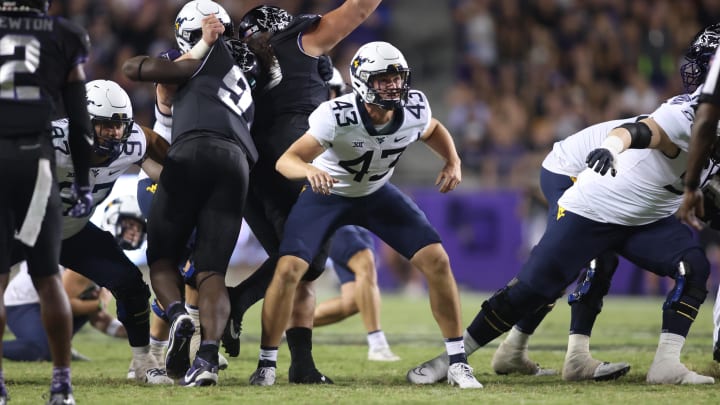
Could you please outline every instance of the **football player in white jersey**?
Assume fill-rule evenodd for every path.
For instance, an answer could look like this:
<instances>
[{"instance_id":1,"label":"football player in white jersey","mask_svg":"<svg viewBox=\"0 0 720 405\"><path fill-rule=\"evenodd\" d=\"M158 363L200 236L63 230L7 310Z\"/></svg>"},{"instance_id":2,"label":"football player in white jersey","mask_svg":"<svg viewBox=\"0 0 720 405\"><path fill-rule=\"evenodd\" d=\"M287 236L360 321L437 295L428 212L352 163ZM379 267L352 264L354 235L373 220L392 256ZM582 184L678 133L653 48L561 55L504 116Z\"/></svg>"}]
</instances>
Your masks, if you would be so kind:
<instances>
[{"instance_id":1,"label":"football player in white jersey","mask_svg":"<svg viewBox=\"0 0 720 405\"><path fill-rule=\"evenodd\" d=\"M375 246L372 234L364 228L350 225L339 229L333 236L328 255L332 261L334 270L340 282L341 296L331 298L316 305L314 314L313 327L333 324L360 312L367 333L368 351L368 361L399 361L400 357L393 353L381 327L380 316L381 297L377 281L377 271L375 263ZM346 85L338 69L333 66L333 76L328 82L330 89L330 99L346 94Z\"/></svg>"},{"instance_id":2,"label":"football player in white jersey","mask_svg":"<svg viewBox=\"0 0 720 405\"><path fill-rule=\"evenodd\" d=\"M312 260L335 230L345 225L359 225L371 231L410 260L427 278L432 311L445 339L445 345L450 355L449 382L464 388L483 388L475 378L464 353L459 296L448 258L439 236L420 209L389 181L398 159L411 143L422 140L443 159L444 165L436 180L440 192L445 193L454 190L461 180L460 160L449 132L432 116L428 101L422 92L410 89L410 70L401 52L387 42L372 42L362 46L352 59L350 70L354 92L322 103L309 117L309 129L277 160L276 169L290 180L306 180L309 184L294 205L287 220L275 274L265 296L262 313L262 336L260 362L250 382L259 385L274 385L278 346L291 314L296 287ZM307 226L308 219L314 223L312 227Z\"/></svg>"},{"instance_id":3,"label":"football player in white jersey","mask_svg":"<svg viewBox=\"0 0 720 405\"><path fill-rule=\"evenodd\" d=\"M90 222L91 212L88 216L77 218L63 214L62 240L60 264L72 269L111 291L117 300L117 316L126 328L131 349L138 380L154 384L168 384L173 382L157 369L158 365L149 353L149 303L150 291L139 269L127 258L111 235ZM158 176L169 145L150 129L142 127L134 122L131 102L126 92L116 82L105 80L93 80L86 85L89 112L94 130L94 143L91 157L90 182L93 198L93 211L109 194L115 181L134 164L140 166L153 176ZM55 149L56 171L63 202L67 208L74 175L68 140L68 119L53 121L53 145ZM21 261L22 257L16 257L14 263Z\"/></svg>"},{"instance_id":4,"label":"football player in white jersey","mask_svg":"<svg viewBox=\"0 0 720 405\"><path fill-rule=\"evenodd\" d=\"M720 47L714 53L713 60L701 90L688 150L688 163L685 178L683 201L678 212L679 218L700 231L704 225L698 218L705 215L703 192L701 190L701 173L712 152L717 153L718 123L720 119ZM720 363L720 289L715 301L713 312L714 328L713 337L713 359ZM717 199L718 190L713 191Z\"/></svg>"},{"instance_id":5,"label":"football player in white jersey","mask_svg":"<svg viewBox=\"0 0 720 405\"><path fill-rule=\"evenodd\" d=\"M556 144L544 162L541 174L541 186L549 202L548 228L554 227L568 207L559 208L555 202L572 183L568 176L575 176L588 161L592 167L601 148L588 154L604 142L608 133L622 133L624 128L633 131L644 130L643 124L652 129L638 135L647 137L649 133L658 137L663 134L683 146L689 136L699 92L672 97L648 118L642 116L626 120L610 121L592 126ZM571 188L567 194L577 192L582 196L576 210L592 215L594 208L607 214L610 218L595 218L602 223L636 224L633 219L612 217L612 211L601 206L610 204L622 213L641 206L650 212L662 206L657 224L674 221L669 219L679 203L681 173L676 162L683 161L685 154L680 154L671 160L658 152L645 149L629 151L622 154L619 163L627 164L635 177L628 175L625 179L625 191L605 188L610 196L610 203L602 197L600 191L584 192L586 180L579 181L581 186ZM602 297L609 287L609 279L585 279L568 299L579 298L584 305L572 305L571 331L562 376L567 380L600 380L616 378L626 373L630 366L625 363L604 363L592 358L589 351L590 332L602 304ZM668 298L664 315L673 333L663 334L654 365L648 375L648 381L655 383L709 383L710 379L687 370L677 358L667 359L668 346L678 352L689 325L678 325L675 311L681 302L695 301L704 296L702 288L685 287L685 277L662 269L667 264L661 260L647 261L643 267L680 280L673 296ZM687 56L695 74L706 72L709 60L708 49L714 50L718 44L718 25L706 28L696 35ZM409 371L408 379L416 383L438 382L444 369L441 355ZM482 346L471 336L482 335L479 339L484 342L492 338L478 331L483 318L479 315L467 330L465 346L468 354ZM513 329L498 351L511 339L519 356L527 359L527 335ZM685 254L698 261L702 280L706 259L697 254L697 247L684 241L686 248ZM683 73L684 86L691 91L698 85L697 78ZM609 152L598 169L604 174L608 170L615 169ZM709 165L702 175L705 180L717 169L717 165ZM636 217L652 221L651 214L635 211ZM598 176L586 170L580 178ZM626 256L632 260L647 260L648 257ZM665 173L667 181L651 174ZM678 226L674 222L659 233ZM623 200L629 209L618 208ZM606 184L611 181L600 177L599 182ZM670 363L665 373L663 361ZM646 178L635 185L632 180ZM683 300L683 291L691 295ZM499 291L499 295L507 295L507 291ZM508 288L517 283L514 278ZM602 253L607 255L617 248Z\"/></svg>"}]
</instances>

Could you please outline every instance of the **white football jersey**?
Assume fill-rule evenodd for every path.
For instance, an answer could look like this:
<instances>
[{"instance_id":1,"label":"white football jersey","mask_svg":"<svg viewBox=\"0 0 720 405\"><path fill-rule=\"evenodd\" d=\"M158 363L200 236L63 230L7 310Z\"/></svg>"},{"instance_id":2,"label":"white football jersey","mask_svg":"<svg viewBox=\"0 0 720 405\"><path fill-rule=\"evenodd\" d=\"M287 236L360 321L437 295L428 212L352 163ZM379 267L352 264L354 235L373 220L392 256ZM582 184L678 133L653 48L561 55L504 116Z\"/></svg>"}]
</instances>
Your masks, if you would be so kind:
<instances>
[{"instance_id":1,"label":"white football jersey","mask_svg":"<svg viewBox=\"0 0 720 405\"><path fill-rule=\"evenodd\" d=\"M542 167L553 173L574 177L587 168L586 158L591 151L600 147L610 131L614 128L626 123L636 121L638 117L608 121L593 125L575 133L560 141L554 143L552 151L547 155L542 163Z\"/></svg>"},{"instance_id":2,"label":"white football jersey","mask_svg":"<svg viewBox=\"0 0 720 405\"><path fill-rule=\"evenodd\" d=\"M372 123L363 121L361 112L367 116L364 106L353 93L324 102L310 115L308 131L326 150L312 162L313 165L327 172L333 177L339 180L330 191L334 194L350 197L365 196L377 190L389 180L401 155L410 144L418 140L429 127L432 115L428 100L422 92L411 89L407 104L402 110L396 110L393 120L381 129L372 128Z\"/></svg>"},{"instance_id":3,"label":"white football jersey","mask_svg":"<svg viewBox=\"0 0 720 405\"><path fill-rule=\"evenodd\" d=\"M156 104L155 109L155 114L156 120L154 124L152 129L170 144L171 141L172 117L162 114ZM141 169L138 175L138 180L142 180L149 177L145 171Z\"/></svg>"},{"instance_id":4,"label":"white football jersey","mask_svg":"<svg viewBox=\"0 0 720 405\"><path fill-rule=\"evenodd\" d=\"M682 201L683 186L682 179L687 163L687 147L694 115L694 106L697 102L698 91L692 95L682 95L671 98L650 115L664 130L668 136L681 150L678 156L670 158L664 155L661 151L653 149L630 149L618 155L616 178L608 174L603 177L590 169L585 169L578 177L576 183L565 192L558 203L564 209L598 222L634 226L647 224L674 214ZM716 168L711 165L702 174L704 180Z\"/></svg>"},{"instance_id":5,"label":"white football jersey","mask_svg":"<svg viewBox=\"0 0 720 405\"><path fill-rule=\"evenodd\" d=\"M134 123L130 136L122 147L120 155L106 166L97 167L90 167L89 185L93 188L93 199L94 206L92 212L87 217L77 218L63 215L63 241L79 232L89 221L96 207L103 202L110 193L115 181L133 164L140 165L145 157L147 146L147 141L145 133L138 124ZM55 150L57 178L63 203L63 213L70 207L71 188L75 176L70 153L68 137L68 119L61 119L52 122L53 138L53 145Z\"/></svg>"}]
</instances>

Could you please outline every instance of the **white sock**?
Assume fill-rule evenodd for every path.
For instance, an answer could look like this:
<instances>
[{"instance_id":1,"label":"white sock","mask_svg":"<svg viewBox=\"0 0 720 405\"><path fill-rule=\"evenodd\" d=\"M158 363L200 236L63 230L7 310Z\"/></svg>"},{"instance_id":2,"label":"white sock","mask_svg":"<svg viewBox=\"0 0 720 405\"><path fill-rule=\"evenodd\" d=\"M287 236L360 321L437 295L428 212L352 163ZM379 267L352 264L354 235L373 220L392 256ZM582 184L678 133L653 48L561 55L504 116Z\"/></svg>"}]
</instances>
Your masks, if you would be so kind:
<instances>
[{"instance_id":1,"label":"white sock","mask_svg":"<svg viewBox=\"0 0 720 405\"><path fill-rule=\"evenodd\" d=\"M590 340L590 336L586 335L578 334L570 334L568 338L568 344L566 356L567 357L574 355L585 353L589 355L590 351L589 346Z\"/></svg>"},{"instance_id":2,"label":"white sock","mask_svg":"<svg viewBox=\"0 0 720 405\"><path fill-rule=\"evenodd\" d=\"M683 336L671 333L661 333L656 354L656 359L669 358L675 359L679 361L681 351L684 345L686 339Z\"/></svg>"},{"instance_id":3,"label":"white sock","mask_svg":"<svg viewBox=\"0 0 720 405\"><path fill-rule=\"evenodd\" d=\"M156 358L163 358L164 352L168 345L168 340L160 340L155 338L151 336L150 339L150 353Z\"/></svg>"},{"instance_id":4,"label":"white sock","mask_svg":"<svg viewBox=\"0 0 720 405\"><path fill-rule=\"evenodd\" d=\"M200 326L200 321L199 308L185 303L185 308L188 314L192 319L196 327L196 331L197 331L199 326Z\"/></svg>"},{"instance_id":5,"label":"white sock","mask_svg":"<svg viewBox=\"0 0 720 405\"><path fill-rule=\"evenodd\" d=\"M260 349L259 358L259 360L264 360L268 361L277 362L278 350L279 349Z\"/></svg>"},{"instance_id":6,"label":"white sock","mask_svg":"<svg viewBox=\"0 0 720 405\"><path fill-rule=\"evenodd\" d=\"M131 347L131 352L132 350L133 357L136 357L149 354L150 350L150 346L148 343L148 345L136 347Z\"/></svg>"},{"instance_id":7,"label":"white sock","mask_svg":"<svg viewBox=\"0 0 720 405\"><path fill-rule=\"evenodd\" d=\"M528 345L528 341L531 335L521 331L514 326L509 332L504 342L515 348L525 349Z\"/></svg>"},{"instance_id":8,"label":"white sock","mask_svg":"<svg viewBox=\"0 0 720 405\"><path fill-rule=\"evenodd\" d=\"M480 346L473 338L466 329L463 335L463 339L465 351L467 356L469 356L480 348Z\"/></svg>"},{"instance_id":9,"label":"white sock","mask_svg":"<svg viewBox=\"0 0 720 405\"><path fill-rule=\"evenodd\" d=\"M384 334L383 330L378 330L367 334L367 339L368 345L370 349L376 349L385 347L389 347L389 345Z\"/></svg>"},{"instance_id":10,"label":"white sock","mask_svg":"<svg viewBox=\"0 0 720 405\"><path fill-rule=\"evenodd\" d=\"M465 352L464 343L464 339L451 340L445 339L444 341L446 349L448 356L451 356Z\"/></svg>"}]
</instances>

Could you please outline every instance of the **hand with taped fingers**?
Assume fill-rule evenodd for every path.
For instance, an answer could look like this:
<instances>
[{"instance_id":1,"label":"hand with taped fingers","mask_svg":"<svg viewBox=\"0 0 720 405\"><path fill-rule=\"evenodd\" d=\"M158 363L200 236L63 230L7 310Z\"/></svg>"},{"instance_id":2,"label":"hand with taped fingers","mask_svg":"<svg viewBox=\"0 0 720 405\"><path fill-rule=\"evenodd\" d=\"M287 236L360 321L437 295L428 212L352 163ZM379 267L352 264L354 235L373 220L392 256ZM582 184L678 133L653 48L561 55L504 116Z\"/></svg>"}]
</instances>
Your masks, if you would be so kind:
<instances>
[{"instance_id":1,"label":"hand with taped fingers","mask_svg":"<svg viewBox=\"0 0 720 405\"><path fill-rule=\"evenodd\" d=\"M332 193L330 191L334 185L340 181L334 178L330 174L311 165L308 165L308 169L306 177L311 186L313 192L325 195L329 195Z\"/></svg>"}]
</instances>

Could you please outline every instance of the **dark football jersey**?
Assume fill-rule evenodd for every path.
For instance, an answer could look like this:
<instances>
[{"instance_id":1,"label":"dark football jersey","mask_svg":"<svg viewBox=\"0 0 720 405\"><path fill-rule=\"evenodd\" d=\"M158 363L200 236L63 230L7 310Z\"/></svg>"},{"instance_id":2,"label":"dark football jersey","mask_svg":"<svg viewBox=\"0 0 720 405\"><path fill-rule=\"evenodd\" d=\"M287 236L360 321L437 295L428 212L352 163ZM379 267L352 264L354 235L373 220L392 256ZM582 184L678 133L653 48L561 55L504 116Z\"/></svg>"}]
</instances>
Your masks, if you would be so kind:
<instances>
[{"instance_id":1,"label":"dark football jersey","mask_svg":"<svg viewBox=\"0 0 720 405\"><path fill-rule=\"evenodd\" d=\"M172 143L178 142L185 134L201 131L211 132L230 139L239 144L244 150L249 160L253 163L257 160L257 152L250 136L249 128L253 121L254 105L249 84L223 41L218 41L211 49L192 78L178 90L173 101Z\"/></svg>"},{"instance_id":2,"label":"dark football jersey","mask_svg":"<svg viewBox=\"0 0 720 405\"><path fill-rule=\"evenodd\" d=\"M294 18L290 25L284 30L274 34L270 40L278 65L271 68L270 76L280 75L279 83L268 88L260 88L256 91L255 98L257 108L253 133L257 136L258 132L269 127L281 114L301 114L308 115L321 103L328 98L328 86L318 73L318 58L308 55L302 51L299 45L299 36L320 20L320 15L301 15ZM260 136L275 135L261 133Z\"/></svg>"},{"instance_id":3,"label":"dark football jersey","mask_svg":"<svg viewBox=\"0 0 720 405\"><path fill-rule=\"evenodd\" d=\"M30 13L0 13L0 136L15 136L33 134L44 131L50 134L50 124L52 119L63 113L58 107L62 105L61 92L69 73L76 65L84 63L87 59L89 48L89 39L85 30L62 18Z\"/></svg>"}]
</instances>

